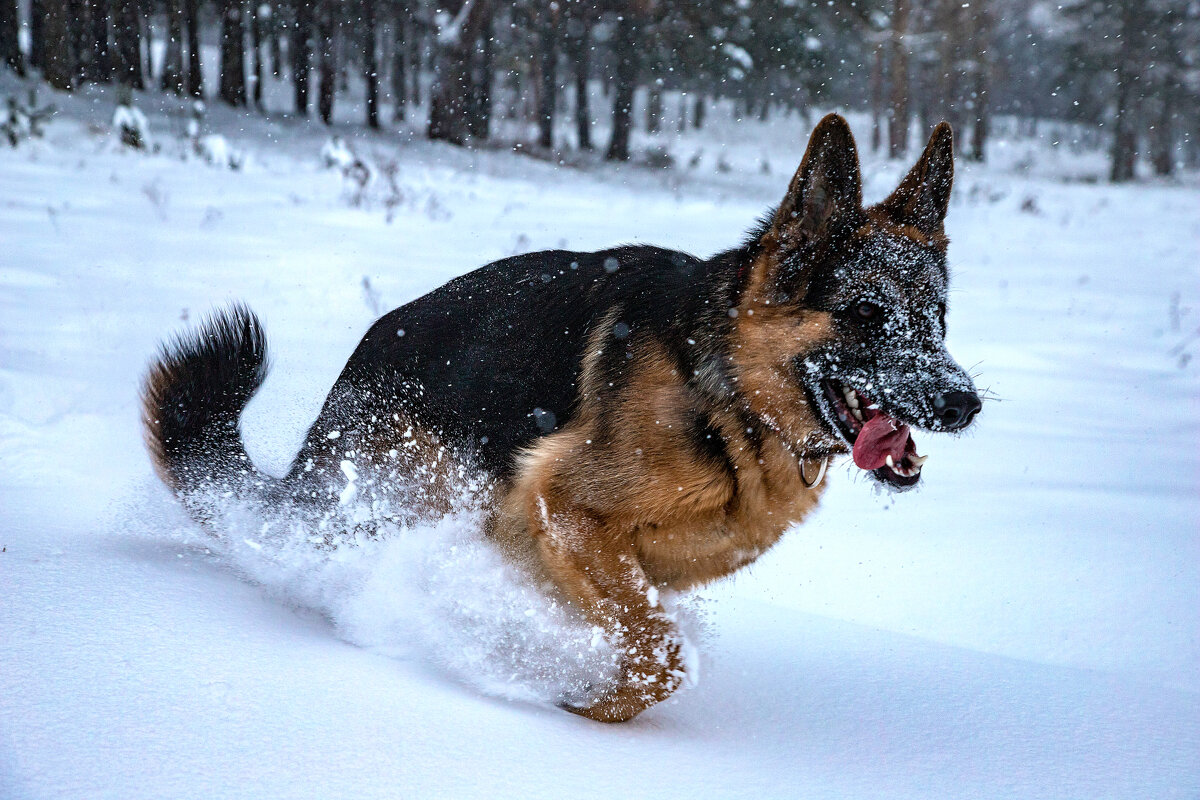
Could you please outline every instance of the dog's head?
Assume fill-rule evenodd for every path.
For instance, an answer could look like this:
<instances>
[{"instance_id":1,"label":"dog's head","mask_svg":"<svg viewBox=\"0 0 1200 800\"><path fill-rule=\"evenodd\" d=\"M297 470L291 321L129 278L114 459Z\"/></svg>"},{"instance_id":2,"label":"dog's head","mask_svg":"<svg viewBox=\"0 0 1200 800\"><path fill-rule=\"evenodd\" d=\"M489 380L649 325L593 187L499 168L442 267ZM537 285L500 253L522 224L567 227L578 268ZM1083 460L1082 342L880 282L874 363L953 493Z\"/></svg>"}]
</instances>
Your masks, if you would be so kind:
<instances>
[{"instance_id":1,"label":"dog's head","mask_svg":"<svg viewBox=\"0 0 1200 800\"><path fill-rule=\"evenodd\" d=\"M735 363L741 390L755 412L809 456L852 451L855 463L892 488L908 488L918 483L924 458L918 454L910 430L958 431L970 424L982 405L970 378L945 348L948 277L944 225L953 176L952 132L945 122L936 127L921 158L887 200L864 209L857 149L846 121L832 114L818 124L785 198L750 248L752 258L736 310Z\"/></svg>"}]
</instances>

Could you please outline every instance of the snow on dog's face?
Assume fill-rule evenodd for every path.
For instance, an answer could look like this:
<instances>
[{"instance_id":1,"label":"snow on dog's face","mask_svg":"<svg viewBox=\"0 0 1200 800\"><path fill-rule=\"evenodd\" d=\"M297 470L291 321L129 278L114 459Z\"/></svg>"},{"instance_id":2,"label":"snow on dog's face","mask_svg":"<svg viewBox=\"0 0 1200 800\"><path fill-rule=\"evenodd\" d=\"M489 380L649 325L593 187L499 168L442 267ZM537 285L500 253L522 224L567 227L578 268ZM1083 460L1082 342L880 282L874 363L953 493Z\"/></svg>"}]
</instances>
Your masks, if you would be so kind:
<instances>
[{"instance_id":1,"label":"snow on dog's face","mask_svg":"<svg viewBox=\"0 0 1200 800\"><path fill-rule=\"evenodd\" d=\"M892 488L908 488L918 483L925 458L919 455L910 430L957 431L968 426L981 407L973 383L945 348L948 276L943 226L953 173L951 131L945 122L936 129L922 157L894 193L878 205L863 210L857 153L845 121L831 115L818 126L787 196L763 237L761 261L767 263L761 290L776 310L788 309L812 331L799 351L789 355L792 378L800 385L817 431L806 444L807 451L852 452L855 464Z\"/></svg>"},{"instance_id":2,"label":"snow on dog's face","mask_svg":"<svg viewBox=\"0 0 1200 800\"><path fill-rule=\"evenodd\" d=\"M952 432L967 427L981 406L971 380L944 346L947 279L944 252L939 247L912 239L884 219L866 224L843 261L812 282L805 305L829 312L836 335L795 361L795 369L827 430L851 445L855 464L894 488L908 488L918 483L925 458L918 454L910 428Z\"/></svg>"}]
</instances>

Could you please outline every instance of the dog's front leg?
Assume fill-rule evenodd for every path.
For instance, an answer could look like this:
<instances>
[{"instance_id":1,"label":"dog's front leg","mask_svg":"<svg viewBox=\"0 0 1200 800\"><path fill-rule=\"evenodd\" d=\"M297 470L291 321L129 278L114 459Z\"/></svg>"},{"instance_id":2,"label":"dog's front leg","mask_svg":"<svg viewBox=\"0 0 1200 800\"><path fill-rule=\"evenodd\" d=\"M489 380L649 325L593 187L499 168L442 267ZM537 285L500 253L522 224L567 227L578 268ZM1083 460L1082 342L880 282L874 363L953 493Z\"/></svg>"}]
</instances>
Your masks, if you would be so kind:
<instances>
[{"instance_id":1,"label":"dog's front leg","mask_svg":"<svg viewBox=\"0 0 1200 800\"><path fill-rule=\"evenodd\" d=\"M607 634L619 651L619 671L616 684L583 702L567 701L561 705L569 711L602 722L627 721L645 709L665 699L681 685L685 676L682 636L658 602L656 589L649 582L637 557L631 531L621 531L584 512L549 508L543 496L537 496L534 524L530 526L541 562L558 588Z\"/></svg>"}]
</instances>

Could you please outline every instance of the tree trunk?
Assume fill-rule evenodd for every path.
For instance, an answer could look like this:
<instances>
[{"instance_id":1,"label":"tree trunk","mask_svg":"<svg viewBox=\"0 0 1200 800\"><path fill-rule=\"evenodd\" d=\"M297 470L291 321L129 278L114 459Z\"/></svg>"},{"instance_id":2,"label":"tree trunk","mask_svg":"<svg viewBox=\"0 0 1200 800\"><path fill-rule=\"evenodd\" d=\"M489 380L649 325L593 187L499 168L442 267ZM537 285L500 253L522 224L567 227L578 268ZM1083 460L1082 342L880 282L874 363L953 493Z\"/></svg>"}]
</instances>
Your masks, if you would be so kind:
<instances>
[{"instance_id":1,"label":"tree trunk","mask_svg":"<svg viewBox=\"0 0 1200 800\"><path fill-rule=\"evenodd\" d=\"M1117 54L1115 112L1110 178L1113 183L1129 181L1135 177L1137 153L1137 140L1134 78L1136 67L1134 63L1133 23L1132 0L1125 0L1122 5L1120 46Z\"/></svg>"},{"instance_id":2,"label":"tree trunk","mask_svg":"<svg viewBox=\"0 0 1200 800\"><path fill-rule=\"evenodd\" d=\"M975 0L971 7L974 59L973 115L974 119L969 156L972 161L983 162L986 158L986 144L989 133L989 111L991 68L990 50L991 32L991 18L987 6L988 0Z\"/></svg>"},{"instance_id":3,"label":"tree trunk","mask_svg":"<svg viewBox=\"0 0 1200 800\"><path fill-rule=\"evenodd\" d=\"M884 107L883 89L884 81L884 48L882 42L875 45L872 57L872 67L870 77L870 101L872 117L871 146L871 151L875 153L879 152L882 146Z\"/></svg>"},{"instance_id":4,"label":"tree trunk","mask_svg":"<svg viewBox=\"0 0 1200 800\"><path fill-rule=\"evenodd\" d=\"M1195 169L1200 166L1200 137L1192 135L1183 138L1183 155L1185 167L1189 169ZM1200 111L1194 103L1189 114L1184 120L1185 129L1193 131L1200 129Z\"/></svg>"},{"instance_id":5,"label":"tree trunk","mask_svg":"<svg viewBox=\"0 0 1200 800\"><path fill-rule=\"evenodd\" d=\"M337 70L334 14L332 5L334 0L321 0L318 7L316 23L319 90L318 101L318 116L325 125L331 125L336 88Z\"/></svg>"},{"instance_id":6,"label":"tree trunk","mask_svg":"<svg viewBox=\"0 0 1200 800\"><path fill-rule=\"evenodd\" d=\"M92 58L88 0L62 0L67 7L67 22L69 33L69 47L74 68L73 83L80 86L89 79L90 62Z\"/></svg>"},{"instance_id":7,"label":"tree trunk","mask_svg":"<svg viewBox=\"0 0 1200 800\"><path fill-rule=\"evenodd\" d=\"M150 18L146 6L153 7L153 3L141 0L144 5L142 11L139 15L141 34L141 39L146 45L140 49L143 56L143 64L142 73L149 85L153 85L154 81L152 44L153 40Z\"/></svg>"},{"instance_id":8,"label":"tree trunk","mask_svg":"<svg viewBox=\"0 0 1200 800\"><path fill-rule=\"evenodd\" d=\"M652 86L648 91L647 97L645 126L648 133L658 133L661 129L661 120L663 112L663 94L661 89L657 86Z\"/></svg>"},{"instance_id":9,"label":"tree trunk","mask_svg":"<svg viewBox=\"0 0 1200 800\"><path fill-rule=\"evenodd\" d=\"M312 9L309 0L297 0L294 9L293 24L289 31L289 53L291 60L294 95L294 110L298 116L307 117L309 112L309 82L311 66L311 52L310 39L312 28Z\"/></svg>"},{"instance_id":10,"label":"tree trunk","mask_svg":"<svg viewBox=\"0 0 1200 800\"><path fill-rule=\"evenodd\" d=\"M1175 165L1174 106L1173 101L1174 85L1169 74L1168 79L1159 90L1161 96L1159 102L1158 114L1152 137L1152 162L1155 174L1164 177L1173 175Z\"/></svg>"},{"instance_id":11,"label":"tree trunk","mask_svg":"<svg viewBox=\"0 0 1200 800\"><path fill-rule=\"evenodd\" d=\"M468 120L468 132L471 138L483 141L488 139L490 132L490 121L492 110L492 100L491 91L494 74L494 46L493 15L488 15L481 28L475 67L471 83L471 96Z\"/></svg>"},{"instance_id":12,"label":"tree trunk","mask_svg":"<svg viewBox=\"0 0 1200 800\"><path fill-rule=\"evenodd\" d=\"M460 146L466 144L469 134L467 98L471 89L471 70L470 47L478 40L479 34L491 12L491 0L452 0L444 5L446 17L436 35L434 85L431 91L429 119L427 133L428 139L445 141Z\"/></svg>"},{"instance_id":13,"label":"tree trunk","mask_svg":"<svg viewBox=\"0 0 1200 800\"><path fill-rule=\"evenodd\" d=\"M593 146L591 141L588 81L590 70L590 27L585 19L575 19L570 21L571 29L566 41L567 49L567 59L573 68L574 92L574 118L579 149L587 151L592 150Z\"/></svg>"},{"instance_id":14,"label":"tree trunk","mask_svg":"<svg viewBox=\"0 0 1200 800\"><path fill-rule=\"evenodd\" d=\"M186 31L188 58L188 66L186 80L187 94L198 99L203 98L203 78L200 54L200 45L199 0L183 0L183 12Z\"/></svg>"},{"instance_id":15,"label":"tree trunk","mask_svg":"<svg viewBox=\"0 0 1200 800\"><path fill-rule=\"evenodd\" d=\"M695 101L693 116L693 127L698 130L703 128L706 115L707 104L703 94L698 94Z\"/></svg>"},{"instance_id":16,"label":"tree trunk","mask_svg":"<svg viewBox=\"0 0 1200 800\"><path fill-rule=\"evenodd\" d=\"M283 73L283 61L281 29L281 22L278 8L274 6L267 6L272 11L267 20L266 36L268 40L271 63L271 73L273 78L278 79Z\"/></svg>"},{"instance_id":17,"label":"tree trunk","mask_svg":"<svg viewBox=\"0 0 1200 800\"><path fill-rule=\"evenodd\" d=\"M407 39L410 34L410 24L409 11L406 4L397 4L393 26L394 41L393 43L391 83L393 99L393 122L403 122L406 118L407 96L408 92L406 62Z\"/></svg>"},{"instance_id":18,"label":"tree trunk","mask_svg":"<svg viewBox=\"0 0 1200 800\"><path fill-rule=\"evenodd\" d=\"M539 147L553 149L553 126L557 108L557 88L558 84L556 72L558 57L558 5L553 3L539 4L538 42L540 83L538 98Z\"/></svg>"},{"instance_id":19,"label":"tree trunk","mask_svg":"<svg viewBox=\"0 0 1200 800\"><path fill-rule=\"evenodd\" d=\"M1134 125L1134 112L1132 108L1132 82L1127 72L1118 68L1118 86L1112 150L1110 178L1114 182L1128 181L1134 179L1137 154L1137 137Z\"/></svg>"},{"instance_id":20,"label":"tree trunk","mask_svg":"<svg viewBox=\"0 0 1200 800\"><path fill-rule=\"evenodd\" d=\"M43 43L41 52L43 77L52 88L68 92L73 88L72 79L74 71L71 57L68 18L68 6L59 0L47 0L41 4Z\"/></svg>"},{"instance_id":21,"label":"tree trunk","mask_svg":"<svg viewBox=\"0 0 1200 800\"><path fill-rule=\"evenodd\" d=\"M921 132L931 131L936 123L942 118L938 100L938 78L940 71L940 65L926 56L915 60L916 64L910 64L912 75L910 90L913 99L912 112L916 119L916 129Z\"/></svg>"},{"instance_id":22,"label":"tree trunk","mask_svg":"<svg viewBox=\"0 0 1200 800\"><path fill-rule=\"evenodd\" d=\"M145 88L142 64L141 41L142 37L140 0L114 0L113 17L113 30L115 42L115 68L116 76L121 85L134 89L141 90ZM53 4L46 0L48 6Z\"/></svg>"},{"instance_id":23,"label":"tree trunk","mask_svg":"<svg viewBox=\"0 0 1200 800\"><path fill-rule=\"evenodd\" d=\"M988 87L986 69L982 69L976 78L975 118L972 132L969 156L972 161L981 162L986 161L986 144L990 131L990 124L988 100Z\"/></svg>"},{"instance_id":24,"label":"tree trunk","mask_svg":"<svg viewBox=\"0 0 1200 800\"><path fill-rule=\"evenodd\" d=\"M411 87L409 97L412 105L417 106L422 105L423 97L421 79L422 71L427 68L425 53L425 38L423 32L410 15L409 36L409 47L408 58Z\"/></svg>"},{"instance_id":25,"label":"tree trunk","mask_svg":"<svg viewBox=\"0 0 1200 800\"><path fill-rule=\"evenodd\" d=\"M966 112L967 76L963 75L962 65L965 60L969 37L967 29L971 8L964 8L961 0L941 0L938 6L938 24L944 34L939 44L940 79L937 83L937 91L942 118L950 123L955 132L963 131L967 116ZM971 57L979 57L979 51L977 47Z\"/></svg>"},{"instance_id":26,"label":"tree trunk","mask_svg":"<svg viewBox=\"0 0 1200 800\"><path fill-rule=\"evenodd\" d=\"M908 134L910 110L907 40L910 12L909 0L894 0L892 28L890 68L891 78L891 98L889 118L889 158L900 158L906 155L908 147Z\"/></svg>"},{"instance_id":27,"label":"tree trunk","mask_svg":"<svg viewBox=\"0 0 1200 800\"><path fill-rule=\"evenodd\" d=\"M255 108L261 111L265 110L264 93L265 74L266 70L263 51L264 41L270 20L270 8L265 3L261 4L251 0L252 4L251 31L251 39L253 59L252 72L253 76L252 97L252 102Z\"/></svg>"},{"instance_id":28,"label":"tree trunk","mask_svg":"<svg viewBox=\"0 0 1200 800\"><path fill-rule=\"evenodd\" d=\"M24 60L19 38L20 23L19 8L17 0L0 0L0 62L12 69L19 75L24 75Z\"/></svg>"},{"instance_id":29,"label":"tree trunk","mask_svg":"<svg viewBox=\"0 0 1200 800\"><path fill-rule=\"evenodd\" d=\"M219 90L220 98L230 106L241 107L246 105L246 90L244 48L244 25L242 0L223 0L221 20L221 54Z\"/></svg>"},{"instance_id":30,"label":"tree trunk","mask_svg":"<svg viewBox=\"0 0 1200 800\"><path fill-rule=\"evenodd\" d=\"M71 53L70 26L67 21L67 7L66 2L47 0L42 5L42 76L51 87L62 91L71 91L74 66L71 61Z\"/></svg>"},{"instance_id":31,"label":"tree trunk","mask_svg":"<svg viewBox=\"0 0 1200 800\"><path fill-rule=\"evenodd\" d=\"M44 26L45 16L45 3L49 0L30 0L30 23L31 45L29 56L29 66L35 69L40 69L44 66L45 36Z\"/></svg>"},{"instance_id":32,"label":"tree trunk","mask_svg":"<svg viewBox=\"0 0 1200 800\"><path fill-rule=\"evenodd\" d=\"M609 160L626 161L630 156L630 141L632 110L639 69L639 27L630 8L619 18L613 44L616 59L615 90L612 131L609 147L605 157Z\"/></svg>"},{"instance_id":33,"label":"tree trunk","mask_svg":"<svg viewBox=\"0 0 1200 800\"><path fill-rule=\"evenodd\" d=\"M183 57L183 30L184 26L182 0L166 0L167 40L160 84L162 91L182 95L185 89Z\"/></svg>"},{"instance_id":34,"label":"tree trunk","mask_svg":"<svg viewBox=\"0 0 1200 800\"><path fill-rule=\"evenodd\" d=\"M363 68L366 87L366 123L369 128L376 129L380 128L378 107L379 101L379 82L376 26L378 18L377 0L362 0L363 37L364 41Z\"/></svg>"}]
</instances>

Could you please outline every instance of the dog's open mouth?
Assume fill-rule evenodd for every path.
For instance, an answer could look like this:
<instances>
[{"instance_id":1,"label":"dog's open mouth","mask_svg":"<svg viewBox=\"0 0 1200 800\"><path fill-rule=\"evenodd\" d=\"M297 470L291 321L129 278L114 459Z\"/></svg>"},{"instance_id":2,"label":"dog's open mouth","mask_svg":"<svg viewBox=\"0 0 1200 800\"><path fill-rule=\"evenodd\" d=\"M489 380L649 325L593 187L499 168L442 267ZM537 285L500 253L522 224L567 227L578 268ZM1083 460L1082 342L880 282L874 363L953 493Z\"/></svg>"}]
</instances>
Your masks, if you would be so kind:
<instances>
[{"instance_id":1,"label":"dog's open mouth","mask_svg":"<svg viewBox=\"0 0 1200 800\"><path fill-rule=\"evenodd\" d=\"M858 467L873 473L876 478L898 488L912 488L920 479L921 468L928 457L918 455L909 425L887 415L868 397L860 391L827 379L822 384L826 397L835 413L837 425L846 441L852 445L852 457Z\"/></svg>"}]
</instances>

